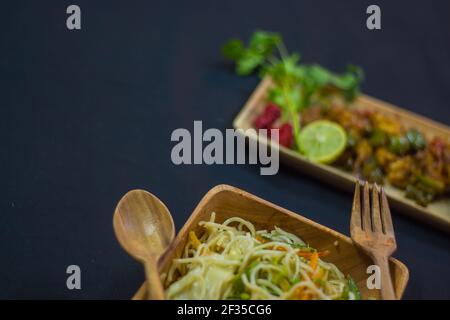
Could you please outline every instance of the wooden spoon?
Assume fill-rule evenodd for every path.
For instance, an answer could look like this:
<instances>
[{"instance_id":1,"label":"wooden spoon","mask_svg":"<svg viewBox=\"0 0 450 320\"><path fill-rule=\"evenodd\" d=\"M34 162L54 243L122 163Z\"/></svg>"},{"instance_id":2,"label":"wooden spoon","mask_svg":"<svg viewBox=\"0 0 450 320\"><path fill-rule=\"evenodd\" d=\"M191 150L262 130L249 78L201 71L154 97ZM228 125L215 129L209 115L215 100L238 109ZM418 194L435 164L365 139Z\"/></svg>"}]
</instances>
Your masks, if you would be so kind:
<instances>
[{"instance_id":1,"label":"wooden spoon","mask_svg":"<svg viewBox=\"0 0 450 320\"><path fill-rule=\"evenodd\" d=\"M138 260L144 265L148 287L148 298L158 300L164 299L164 289L158 271L158 261L175 236L175 229L172 217L167 207L154 195L144 190L133 190L125 194L116 207L113 219L113 225L116 236L119 242L128 254Z\"/></svg>"}]
</instances>

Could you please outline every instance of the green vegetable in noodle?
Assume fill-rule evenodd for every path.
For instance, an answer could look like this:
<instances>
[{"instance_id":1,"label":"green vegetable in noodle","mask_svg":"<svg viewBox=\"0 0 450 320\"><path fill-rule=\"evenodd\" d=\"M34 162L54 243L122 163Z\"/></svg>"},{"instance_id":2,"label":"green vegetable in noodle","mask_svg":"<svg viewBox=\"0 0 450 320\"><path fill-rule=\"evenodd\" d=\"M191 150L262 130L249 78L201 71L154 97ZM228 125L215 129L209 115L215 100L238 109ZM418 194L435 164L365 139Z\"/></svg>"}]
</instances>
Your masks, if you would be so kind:
<instances>
[{"instance_id":1,"label":"green vegetable in noodle","mask_svg":"<svg viewBox=\"0 0 450 320\"><path fill-rule=\"evenodd\" d=\"M261 262L259 260L255 260L243 270L243 272L235 276L233 282L232 295L231 299L242 299L242 294L245 293L245 287L244 283L242 279L242 275L244 274L249 278L253 269Z\"/></svg>"},{"instance_id":2,"label":"green vegetable in noodle","mask_svg":"<svg viewBox=\"0 0 450 320\"><path fill-rule=\"evenodd\" d=\"M294 285L300 282L300 278L298 277L294 277L296 278L292 278L290 281L291 284Z\"/></svg>"},{"instance_id":3,"label":"green vegetable in noodle","mask_svg":"<svg viewBox=\"0 0 450 320\"><path fill-rule=\"evenodd\" d=\"M245 286L242 280L242 274L236 275L233 281L232 292L230 299L241 299L241 295L245 293Z\"/></svg>"},{"instance_id":4,"label":"green vegetable in noodle","mask_svg":"<svg viewBox=\"0 0 450 320\"><path fill-rule=\"evenodd\" d=\"M245 293L242 293L240 294L240 298L243 300L250 300L250 296L249 294L244 292Z\"/></svg>"},{"instance_id":5,"label":"green vegetable in noodle","mask_svg":"<svg viewBox=\"0 0 450 320\"><path fill-rule=\"evenodd\" d=\"M248 276L246 277L250 277L251 273L256 266L260 263L258 260L254 260L244 271L244 273Z\"/></svg>"}]
</instances>

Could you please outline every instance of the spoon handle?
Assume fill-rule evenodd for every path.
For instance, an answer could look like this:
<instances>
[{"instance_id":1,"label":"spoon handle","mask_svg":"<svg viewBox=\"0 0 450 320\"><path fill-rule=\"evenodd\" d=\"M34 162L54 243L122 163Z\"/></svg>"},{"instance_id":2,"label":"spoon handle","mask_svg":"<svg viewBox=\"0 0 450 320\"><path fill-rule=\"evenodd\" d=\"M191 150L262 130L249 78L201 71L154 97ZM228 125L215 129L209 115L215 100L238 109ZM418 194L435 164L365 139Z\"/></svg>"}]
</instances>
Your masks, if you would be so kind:
<instances>
[{"instance_id":1,"label":"spoon handle","mask_svg":"<svg viewBox=\"0 0 450 320\"><path fill-rule=\"evenodd\" d=\"M165 298L164 289L161 281L160 276L158 271L157 260L152 258L148 258L145 262L145 271L147 280L148 294L148 299L153 300L164 300Z\"/></svg>"}]
</instances>

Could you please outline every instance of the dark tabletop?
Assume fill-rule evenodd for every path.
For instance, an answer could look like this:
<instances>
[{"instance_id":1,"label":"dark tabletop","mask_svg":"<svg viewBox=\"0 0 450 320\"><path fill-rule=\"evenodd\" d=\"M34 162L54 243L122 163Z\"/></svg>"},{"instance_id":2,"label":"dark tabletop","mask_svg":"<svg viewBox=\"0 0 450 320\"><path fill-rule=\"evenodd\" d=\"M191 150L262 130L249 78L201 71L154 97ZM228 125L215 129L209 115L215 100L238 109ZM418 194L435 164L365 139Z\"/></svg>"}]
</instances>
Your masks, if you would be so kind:
<instances>
[{"instance_id":1,"label":"dark tabletop","mask_svg":"<svg viewBox=\"0 0 450 320\"><path fill-rule=\"evenodd\" d=\"M257 28L281 32L289 49L301 52L304 61L320 63L336 71L343 70L349 62L362 66L367 74L362 91L445 123L450 124L450 30L449 1L376 1L382 11L382 30L370 31L365 27L366 9L371 2L358 0L346 1L188 1L177 3L166 1L10 1L2 1L0 12L0 138L2 142L0 174L1 197L0 220L0 298L130 298L143 280L142 268L119 247L112 230L112 213L117 202L128 189L145 188L158 196L170 207L178 230L203 195L213 186L224 183L239 187L348 235L351 196L284 167L274 176L259 176L259 167L250 165L194 166L175 166L171 161L171 132L178 127L192 129L194 120L202 120L205 128L230 128L233 119L258 82L257 76L243 78L237 77L219 55L219 46L230 37L247 37ZM450 298L450 236L393 212L399 250L394 254L410 268L410 280L404 298ZM82 30L70 32L66 27L66 9L69 4L79 4L82 12ZM70 291L66 287L66 267L73 264L80 265L82 272L82 289Z\"/></svg>"}]
</instances>

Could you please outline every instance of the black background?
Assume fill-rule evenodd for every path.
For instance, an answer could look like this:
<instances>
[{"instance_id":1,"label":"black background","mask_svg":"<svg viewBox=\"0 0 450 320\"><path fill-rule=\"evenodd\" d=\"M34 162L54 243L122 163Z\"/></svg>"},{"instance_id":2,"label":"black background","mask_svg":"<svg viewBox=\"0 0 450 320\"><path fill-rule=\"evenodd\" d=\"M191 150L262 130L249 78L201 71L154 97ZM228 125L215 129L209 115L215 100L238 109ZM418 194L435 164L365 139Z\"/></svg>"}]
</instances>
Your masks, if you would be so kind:
<instances>
[{"instance_id":1,"label":"black background","mask_svg":"<svg viewBox=\"0 0 450 320\"><path fill-rule=\"evenodd\" d=\"M2 1L0 7L0 135L2 142L0 174L1 197L0 220L0 298L129 298L139 286L143 278L142 268L119 247L112 230L112 214L116 203L127 190L138 187L150 190L168 205L179 229L203 195L216 184L227 183L244 189L348 235L351 195L333 189L283 166L277 176L260 176L258 166L174 166L170 159L170 133L177 128L192 128L194 120L203 120L204 128L230 128L233 119L258 82L258 77L239 78L220 57L219 46L230 37L247 37L257 28L281 32L290 50L301 52L304 62L317 62L339 72L350 62L362 66L366 74L364 92L448 124L450 120L450 6L448 1L375 1L382 9L382 30L370 31L365 27L367 1L184 1ZM449 236L393 212L399 250L394 254L410 268L410 280L404 298L450 298ZM82 13L82 31L69 31L66 27L66 7L70 4L80 5ZM82 270L82 290L69 291L66 287L66 266L78 264Z\"/></svg>"}]
</instances>

